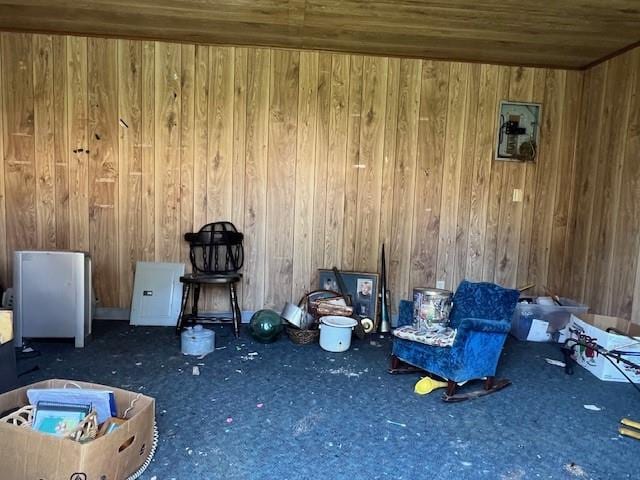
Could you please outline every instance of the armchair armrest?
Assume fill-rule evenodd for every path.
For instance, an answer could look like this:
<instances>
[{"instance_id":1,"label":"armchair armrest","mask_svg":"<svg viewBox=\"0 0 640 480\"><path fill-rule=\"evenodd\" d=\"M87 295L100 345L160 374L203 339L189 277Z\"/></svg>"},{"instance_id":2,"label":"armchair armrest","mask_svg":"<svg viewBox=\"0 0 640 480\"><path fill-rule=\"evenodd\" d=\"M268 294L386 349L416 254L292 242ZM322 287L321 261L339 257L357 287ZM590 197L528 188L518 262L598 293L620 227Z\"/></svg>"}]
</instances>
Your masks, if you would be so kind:
<instances>
[{"instance_id":1,"label":"armchair armrest","mask_svg":"<svg viewBox=\"0 0 640 480\"><path fill-rule=\"evenodd\" d=\"M511 328L511 323L504 321L496 321L474 318L465 318L460 322L459 329L462 330L470 330L479 332L496 333L503 333L505 334L509 332Z\"/></svg>"}]
</instances>

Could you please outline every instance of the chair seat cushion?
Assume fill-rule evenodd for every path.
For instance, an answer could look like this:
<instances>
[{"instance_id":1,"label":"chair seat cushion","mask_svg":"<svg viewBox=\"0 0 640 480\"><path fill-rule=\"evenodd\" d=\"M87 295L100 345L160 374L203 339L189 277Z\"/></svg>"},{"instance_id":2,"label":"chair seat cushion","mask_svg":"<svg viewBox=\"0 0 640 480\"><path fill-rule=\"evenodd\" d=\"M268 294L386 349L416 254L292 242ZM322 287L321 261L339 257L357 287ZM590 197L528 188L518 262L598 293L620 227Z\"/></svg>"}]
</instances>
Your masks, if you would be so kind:
<instances>
[{"instance_id":1,"label":"chair seat cushion","mask_svg":"<svg viewBox=\"0 0 640 480\"><path fill-rule=\"evenodd\" d=\"M237 273L223 274L215 274L191 273L180 277L180 281L183 283L190 283L213 284L223 284L234 283L240 281L243 275Z\"/></svg>"},{"instance_id":2,"label":"chair seat cushion","mask_svg":"<svg viewBox=\"0 0 640 480\"><path fill-rule=\"evenodd\" d=\"M455 329L447 328L439 330L421 331L410 325L406 325L395 329L392 333L395 337L424 344L427 345L441 347L451 347L454 343L457 332Z\"/></svg>"}]
</instances>

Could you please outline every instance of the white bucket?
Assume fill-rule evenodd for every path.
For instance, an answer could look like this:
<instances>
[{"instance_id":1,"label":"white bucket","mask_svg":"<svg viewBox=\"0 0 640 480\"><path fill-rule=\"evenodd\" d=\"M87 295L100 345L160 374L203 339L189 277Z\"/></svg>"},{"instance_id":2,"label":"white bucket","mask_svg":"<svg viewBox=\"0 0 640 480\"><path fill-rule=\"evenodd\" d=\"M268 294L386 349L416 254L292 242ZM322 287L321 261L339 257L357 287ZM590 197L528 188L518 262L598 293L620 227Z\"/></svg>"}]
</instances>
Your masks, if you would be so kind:
<instances>
[{"instance_id":1,"label":"white bucket","mask_svg":"<svg viewBox=\"0 0 640 480\"><path fill-rule=\"evenodd\" d=\"M215 334L212 330L204 329L201 324L193 327L188 327L181 333L181 338L182 354L187 355L200 356L208 354L214 351L215 347Z\"/></svg>"},{"instance_id":2,"label":"white bucket","mask_svg":"<svg viewBox=\"0 0 640 480\"><path fill-rule=\"evenodd\" d=\"M331 352L342 352L348 350L350 346L353 328L358 324L353 318L340 316L325 316L320 318L320 337L319 342L322 349Z\"/></svg>"}]
</instances>

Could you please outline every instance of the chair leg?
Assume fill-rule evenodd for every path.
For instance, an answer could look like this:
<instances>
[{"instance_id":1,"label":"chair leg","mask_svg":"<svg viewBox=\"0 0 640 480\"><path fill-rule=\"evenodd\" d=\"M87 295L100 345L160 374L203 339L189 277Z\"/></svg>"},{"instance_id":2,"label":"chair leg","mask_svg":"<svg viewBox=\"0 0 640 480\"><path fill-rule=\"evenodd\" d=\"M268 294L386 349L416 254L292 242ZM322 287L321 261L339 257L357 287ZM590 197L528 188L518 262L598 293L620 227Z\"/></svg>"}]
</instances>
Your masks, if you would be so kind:
<instances>
[{"instance_id":1,"label":"chair leg","mask_svg":"<svg viewBox=\"0 0 640 480\"><path fill-rule=\"evenodd\" d=\"M406 365L404 362L394 355L391 355L391 369L394 370L398 370L401 368L405 365Z\"/></svg>"},{"instance_id":2,"label":"chair leg","mask_svg":"<svg viewBox=\"0 0 640 480\"><path fill-rule=\"evenodd\" d=\"M240 333L241 313L238 303L236 286L234 282L229 284L230 300L230 304L232 312L232 318L234 334L237 339Z\"/></svg>"},{"instance_id":3,"label":"chair leg","mask_svg":"<svg viewBox=\"0 0 640 480\"><path fill-rule=\"evenodd\" d=\"M401 366L403 362L396 356L395 355L391 355L391 369L394 370L398 370Z\"/></svg>"},{"instance_id":4,"label":"chair leg","mask_svg":"<svg viewBox=\"0 0 640 480\"><path fill-rule=\"evenodd\" d=\"M455 393L457 385L456 382L452 381L453 380L448 380L447 382L447 386L446 395L449 396L453 396Z\"/></svg>"},{"instance_id":5,"label":"chair leg","mask_svg":"<svg viewBox=\"0 0 640 480\"><path fill-rule=\"evenodd\" d=\"M390 367L387 372L391 374L395 374L414 373L423 372L423 370L419 368L409 364L403 361L392 353L391 358L391 362Z\"/></svg>"},{"instance_id":6,"label":"chair leg","mask_svg":"<svg viewBox=\"0 0 640 480\"><path fill-rule=\"evenodd\" d=\"M196 283L194 287L193 297L192 312L192 323L196 323L198 316L198 306L200 294L201 286L199 283Z\"/></svg>"},{"instance_id":7,"label":"chair leg","mask_svg":"<svg viewBox=\"0 0 640 480\"><path fill-rule=\"evenodd\" d=\"M183 320L186 310L187 303L191 285L188 283L183 285L183 289L181 305L180 313L179 314L176 325L176 333L180 333L183 325Z\"/></svg>"},{"instance_id":8,"label":"chair leg","mask_svg":"<svg viewBox=\"0 0 640 480\"><path fill-rule=\"evenodd\" d=\"M495 382L495 378L494 376L490 376L486 378L484 387L486 391L487 390L491 390L494 386Z\"/></svg>"}]
</instances>

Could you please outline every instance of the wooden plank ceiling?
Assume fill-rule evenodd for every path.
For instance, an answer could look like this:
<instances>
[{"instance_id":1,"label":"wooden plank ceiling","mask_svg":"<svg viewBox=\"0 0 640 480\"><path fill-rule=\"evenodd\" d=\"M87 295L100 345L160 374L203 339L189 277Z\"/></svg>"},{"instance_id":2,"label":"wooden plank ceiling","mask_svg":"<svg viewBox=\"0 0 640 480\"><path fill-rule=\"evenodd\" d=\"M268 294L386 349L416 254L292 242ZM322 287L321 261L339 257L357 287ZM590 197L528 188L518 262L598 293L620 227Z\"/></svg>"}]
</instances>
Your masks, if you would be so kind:
<instances>
[{"instance_id":1,"label":"wooden plank ceiling","mask_svg":"<svg viewBox=\"0 0 640 480\"><path fill-rule=\"evenodd\" d=\"M640 0L539 0L532 2L515 0L163 0L0 0L0 29L6 30L77 34L177 41L210 44L247 45L325 50L391 56L443 59L517 65L583 68L610 56L640 41Z\"/></svg>"}]
</instances>

